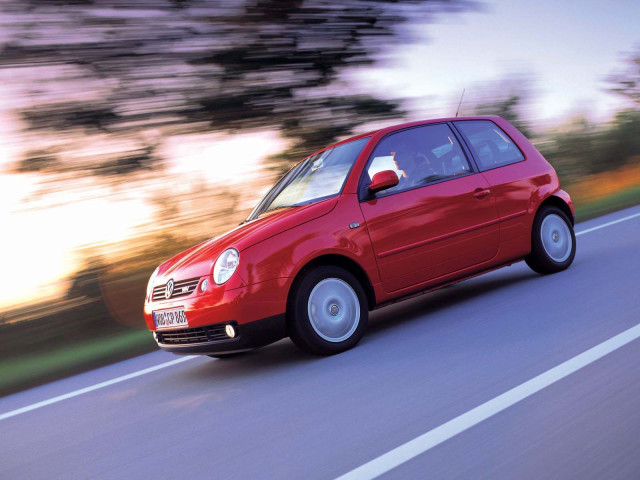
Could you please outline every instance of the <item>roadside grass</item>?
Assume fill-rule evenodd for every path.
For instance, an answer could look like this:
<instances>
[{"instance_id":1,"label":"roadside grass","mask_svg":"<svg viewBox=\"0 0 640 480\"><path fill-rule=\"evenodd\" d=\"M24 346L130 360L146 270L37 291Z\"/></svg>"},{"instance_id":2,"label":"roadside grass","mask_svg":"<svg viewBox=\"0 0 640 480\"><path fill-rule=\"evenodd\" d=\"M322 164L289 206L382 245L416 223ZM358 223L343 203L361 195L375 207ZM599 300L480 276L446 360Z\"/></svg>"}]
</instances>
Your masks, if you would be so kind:
<instances>
[{"instance_id":1,"label":"roadside grass","mask_svg":"<svg viewBox=\"0 0 640 480\"><path fill-rule=\"evenodd\" d=\"M0 359L0 396L12 393L113 363L155 350L156 345L148 331L130 329L125 331L63 345L43 351L22 354ZM579 198L576 199L576 221L584 221L625 208L640 204L640 185L635 186L592 201L581 202ZM567 189L571 194L571 185Z\"/></svg>"},{"instance_id":2,"label":"roadside grass","mask_svg":"<svg viewBox=\"0 0 640 480\"><path fill-rule=\"evenodd\" d=\"M108 336L69 345L60 346L47 351L34 354L29 353L0 360L0 395L4 395L103 366L155 350L157 347L149 331L131 330Z\"/></svg>"},{"instance_id":3,"label":"roadside grass","mask_svg":"<svg viewBox=\"0 0 640 480\"><path fill-rule=\"evenodd\" d=\"M636 185L635 187L629 188L597 200L588 202L581 204L576 202L575 208L576 210L576 220L579 222L584 221L619 210L640 204L640 185Z\"/></svg>"}]
</instances>

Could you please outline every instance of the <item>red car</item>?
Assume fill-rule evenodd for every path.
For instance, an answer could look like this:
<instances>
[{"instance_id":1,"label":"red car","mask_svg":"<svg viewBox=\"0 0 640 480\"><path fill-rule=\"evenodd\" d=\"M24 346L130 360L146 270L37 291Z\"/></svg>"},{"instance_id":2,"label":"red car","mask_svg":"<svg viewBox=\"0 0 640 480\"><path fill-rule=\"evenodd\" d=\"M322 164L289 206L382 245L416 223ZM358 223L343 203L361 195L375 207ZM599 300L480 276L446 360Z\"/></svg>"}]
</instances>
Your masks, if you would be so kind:
<instances>
[{"instance_id":1,"label":"red car","mask_svg":"<svg viewBox=\"0 0 640 480\"><path fill-rule=\"evenodd\" d=\"M471 117L422 121L388 127L340 142L305 158L276 183L242 224L223 235L190 248L159 266L149 280L144 312L146 322L161 349L180 354L203 354L222 357L265 345L288 336L303 350L322 355L339 353L356 345L366 329L369 311L395 301L439 288L524 259L534 271L547 275L568 268L575 257L574 210L569 195L561 189L554 169L517 129L500 117Z\"/></svg>"}]
</instances>

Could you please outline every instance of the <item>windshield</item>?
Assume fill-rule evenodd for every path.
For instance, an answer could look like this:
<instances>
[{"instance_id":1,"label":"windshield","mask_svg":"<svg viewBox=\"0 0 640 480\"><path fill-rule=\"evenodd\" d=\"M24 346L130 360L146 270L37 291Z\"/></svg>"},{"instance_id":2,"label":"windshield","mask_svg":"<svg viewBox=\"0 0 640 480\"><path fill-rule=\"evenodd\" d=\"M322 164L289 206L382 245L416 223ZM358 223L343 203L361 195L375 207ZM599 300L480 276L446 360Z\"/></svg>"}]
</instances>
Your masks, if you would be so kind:
<instances>
[{"instance_id":1,"label":"windshield","mask_svg":"<svg viewBox=\"0 0 640 480\"><path fill-rule=\"evenodd\" d=\"M286 174L265 196L247 219L248 222L269 211L282 208L297 206L310 203L339 194L354 163L369 138L367 137L337 146L306 158Z\"/></svg>"}]
</instances>

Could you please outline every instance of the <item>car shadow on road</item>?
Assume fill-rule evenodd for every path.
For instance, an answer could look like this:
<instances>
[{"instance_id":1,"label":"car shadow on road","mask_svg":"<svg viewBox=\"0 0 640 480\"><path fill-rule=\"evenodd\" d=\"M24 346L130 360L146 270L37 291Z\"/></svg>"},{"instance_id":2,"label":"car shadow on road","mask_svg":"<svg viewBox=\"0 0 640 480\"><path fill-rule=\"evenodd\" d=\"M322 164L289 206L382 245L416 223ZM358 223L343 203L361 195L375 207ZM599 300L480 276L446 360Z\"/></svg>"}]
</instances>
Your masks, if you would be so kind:
<instances>
[{"instance_id":1,"label":"car shadow on road","mask_svg":"<svg viewBox=\"0 0 640 480\"><path fill-rule=\"evenodd\" d=\"M478 297L525 282L535 280L539 275L529 271L519 271L512 273L507 272L496 276L492 275L485 278L481 277L467 281L399 303L388 306L371 313L369 326L364 341L380 341L385 331L415 321L423 322L435 317L437 313L462 302L468 302ZM287 338L266 347L226 359L213 359L209 362L200 362L188 370L187 379L208 381L212 380L221 381L232 379L258 377L274 371L318 364L332 357L316 357L302 352Z\"/></svg>"},{"instance_id":2,"label":"car shadow on road","mask_svg":"<svg viewBox=\"0 0 640 480\"><path fill-rule=\"evenodd\" d=\"M301 352L288 337L271 345L236 356L223 359L210 358L208 362L199 362L187 371L183 372L189 379L194 380L216 381L263 376L271 371L276 371L286 368L294 368L298 365L312 364L322 361L324 357L317 357Z\"/></svg>"},{"instance_id":3,"label":"car shadow on road","mask_svg":"<svg viewBox=\"0 0 640 480\"><path fill-rule=\"evenodd\" d=\"M539 274L528 270L511 273L503 269L498 276L478 277L409 299L380 309L370 313L370 321L366 336L375 336L399 325L417 320L427 321L430 316L459 304L471 301L478 297L492 293L525 282L541 278Z\"/></svg>"}]
</instances>

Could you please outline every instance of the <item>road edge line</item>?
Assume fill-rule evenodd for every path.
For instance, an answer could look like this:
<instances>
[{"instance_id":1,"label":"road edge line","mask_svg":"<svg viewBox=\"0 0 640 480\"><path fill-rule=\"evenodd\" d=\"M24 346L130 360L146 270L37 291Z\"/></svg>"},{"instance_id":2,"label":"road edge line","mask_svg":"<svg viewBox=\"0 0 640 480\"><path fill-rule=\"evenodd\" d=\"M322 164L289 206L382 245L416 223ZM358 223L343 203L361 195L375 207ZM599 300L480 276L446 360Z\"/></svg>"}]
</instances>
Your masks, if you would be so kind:
<instances>
[{"instance_id":1,"label":"road edge line","mask_svg":"<svg viewBox=\"0 0 640 480\"><path fill-rule=\"evenodd\" d=\"M576 237L583 234L588 233L620 223L640 216L640 213L636 213L628 216L596 226L575 233Z\"/></svg>"},{"instance_id":2,"label":"road edge line","mask_svg":"<svg viewBox=\"0 0 640 480\"><path fill-rule=\"evenodd\" d=\"M191 359L196 358L196 356L187 356L180 358L144 369L109 380L83 388L42 401L23 407L1 414L0 415L0 421L46 406L93 391L134 378L184 362Z\"/></svg>"}]
</instances>

